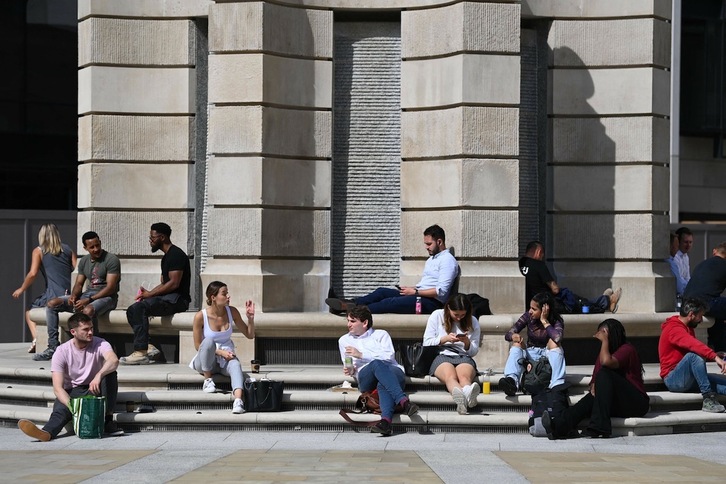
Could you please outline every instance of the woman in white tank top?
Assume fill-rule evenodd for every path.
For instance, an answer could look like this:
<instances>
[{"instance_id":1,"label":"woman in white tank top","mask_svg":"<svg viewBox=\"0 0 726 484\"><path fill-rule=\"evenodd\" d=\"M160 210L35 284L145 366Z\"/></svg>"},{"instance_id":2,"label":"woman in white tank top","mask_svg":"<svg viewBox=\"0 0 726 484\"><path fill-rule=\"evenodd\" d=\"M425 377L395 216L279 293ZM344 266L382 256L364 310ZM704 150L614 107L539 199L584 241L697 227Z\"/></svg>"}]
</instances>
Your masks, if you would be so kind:
<instances>
[{"instance_id":1,"label":"woman in white tank top","mask_svg":"<svg viewBox=\"0 0 726 484\"><path fill-rule=\"evenodd\" d=\"M194 345L198 352L192 360L189 366L204 376L203 391L209 393L215 393L216 387L211 375L220 374L230 377L233 394L235 399L233 405L233 413L239 414L245 411L242 396L242 392L244 377L240 363L235 352L235 347L232 340L233 324L249 339L254 339L254 316L255 310L254 303L248 299L245 304L247 323L244 322L238 309L228 304L230 300L227 285L219 281L213 281L207 286L206 295L208 308L200 310L195 316L193 323L193 333Z\"/></svg>"}]
</instances>

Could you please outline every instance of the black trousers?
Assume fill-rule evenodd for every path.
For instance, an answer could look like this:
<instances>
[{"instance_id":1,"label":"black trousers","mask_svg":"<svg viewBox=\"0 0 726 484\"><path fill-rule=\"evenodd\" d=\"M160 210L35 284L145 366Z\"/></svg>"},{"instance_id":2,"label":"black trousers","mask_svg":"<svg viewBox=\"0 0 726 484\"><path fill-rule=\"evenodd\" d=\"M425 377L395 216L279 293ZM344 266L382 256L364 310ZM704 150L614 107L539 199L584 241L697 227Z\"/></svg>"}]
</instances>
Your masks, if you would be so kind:
<instances>
[{"instance_id":1,"label":"black trousers","mask_svg":"<svg viewBox=\"0 0 726 484\"><path fill-rule=\"evenodd\" d=\"M69 421L71 421L73 417L68 407L56 399L54 403L52 414L43 429L51 434L51 438L55 438ZM106 416L113 415L113 410L117 401L118 385L117 372L114 371L101 379L101 396L106 396ZM90 394L89 386L79 386L71 388L68 392L71 398L79 397Z\"/></svg>"},{"instance_id":2,"label":"black trousers","mask_svg":"<svg viewBox=\"0 0 726 484\"><path fill-rule=\"evenodd\" d=\"M612 434L611 417L641 417L649 411L649 398L636 389L624 376L611 369L602 367L596 377L594 386L595 390L595 397L590 392L586 395L572 407L567 408L559 418L555 417L555 426L558 437L566 437L583 419L590 418L587 428L602 434L608 435Z\"/></svg>"},{"instance_id":3,"label":"black trousers","mask_svg":"<svg viewBox=\"0 0 726 484\"><path fill-rule=\"evenodd\" d=\"M133 350L147 350L149 341L149 316L167 316L186 311L189 306L189 302L182 298L177 294L168 294L166 295L148 298L135 303L128 307L126 312L127 320L133 331L134 335Z\"/></svg>"}]
</instances>

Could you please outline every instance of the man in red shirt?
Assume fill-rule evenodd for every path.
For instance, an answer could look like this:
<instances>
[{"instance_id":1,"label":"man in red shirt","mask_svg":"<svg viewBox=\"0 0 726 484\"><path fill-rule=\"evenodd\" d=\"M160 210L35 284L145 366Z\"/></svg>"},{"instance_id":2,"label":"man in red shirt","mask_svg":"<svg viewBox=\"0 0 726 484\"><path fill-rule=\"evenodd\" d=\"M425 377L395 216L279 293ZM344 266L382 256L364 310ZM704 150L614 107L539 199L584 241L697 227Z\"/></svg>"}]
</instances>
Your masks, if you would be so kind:
<instances>
[{"instance_id":1,"label":"man in red shirt","mask_svg":"<svg viewBox=\"0 0 726 484\"><path fill-rule=\"evenodd\" d=\"M715 413L725 412L726 408L717 401L717 394L726 395L726 363L710 348L695 337L694 329L702 322L704 313L708 310L706 303L696 298L686 298L683 302L680 313L669 318L661 325L662 331L659 342L660 375L670 392L700 392L703 396L703 411ZM706 361L715 361L720 368L721 374L707 374Z\"/></svg>"}]
</instances>

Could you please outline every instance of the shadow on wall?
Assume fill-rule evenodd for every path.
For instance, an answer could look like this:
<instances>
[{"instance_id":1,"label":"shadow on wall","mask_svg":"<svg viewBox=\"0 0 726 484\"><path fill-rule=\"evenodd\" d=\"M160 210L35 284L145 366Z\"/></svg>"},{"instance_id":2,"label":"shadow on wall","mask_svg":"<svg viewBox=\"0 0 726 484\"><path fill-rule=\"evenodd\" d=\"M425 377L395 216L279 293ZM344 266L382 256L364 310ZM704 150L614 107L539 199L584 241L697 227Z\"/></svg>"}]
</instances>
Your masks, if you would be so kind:
<instances>
[{"instance_id":1,"label":"shadow on wall","mask_svg":"<svg viewBox=\"0 0 726 484\"><path fill-rule=\"evenodd\" d=\"M595 94L596 86L590 71L577 54L567 46L551 50L550 61L552 92L550 109L552 136L552 146L547 199L549 210L547 254L552 262L560 284L587 298L594 298L610 285L616 256L615 243L615 192L617 153L615 142L608 136L607 131L628 122L625 118L602 118L605 113L596 111L589 101Z\"/></svg>"}]
</instances>

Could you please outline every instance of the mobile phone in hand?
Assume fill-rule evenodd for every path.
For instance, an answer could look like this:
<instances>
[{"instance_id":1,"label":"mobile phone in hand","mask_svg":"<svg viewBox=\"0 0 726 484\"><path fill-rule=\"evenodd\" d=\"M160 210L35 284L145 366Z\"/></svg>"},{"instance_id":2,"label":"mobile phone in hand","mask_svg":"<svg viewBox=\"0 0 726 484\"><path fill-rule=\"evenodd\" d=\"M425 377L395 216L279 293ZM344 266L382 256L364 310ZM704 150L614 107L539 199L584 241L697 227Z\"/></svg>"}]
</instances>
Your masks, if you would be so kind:
<instances>
[{"instance_id":1,"label":"mobile phone in hand","mask_svg":"<svg viewBox=\"0 0 726 484\"><path fill-rule=\"evenodd\" d=\"M401 290L401 286L399 285L395 285L394 287L398 290L400 291Z\"/></svg>"}]
</instances>

